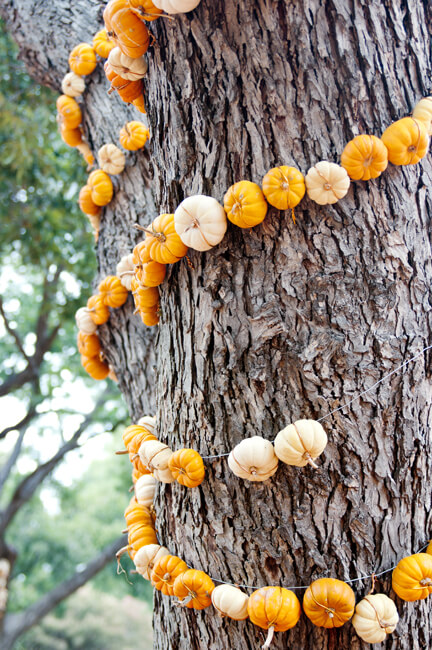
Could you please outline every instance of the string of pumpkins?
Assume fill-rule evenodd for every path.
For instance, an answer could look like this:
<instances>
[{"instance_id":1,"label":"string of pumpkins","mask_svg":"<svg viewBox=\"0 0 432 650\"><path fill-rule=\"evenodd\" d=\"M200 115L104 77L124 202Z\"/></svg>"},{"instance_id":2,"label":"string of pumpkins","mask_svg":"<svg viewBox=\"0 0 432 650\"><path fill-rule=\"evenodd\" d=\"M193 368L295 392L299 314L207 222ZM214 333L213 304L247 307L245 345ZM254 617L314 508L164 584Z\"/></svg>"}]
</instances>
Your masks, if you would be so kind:
<instances>
[{"instance_id":1,"label":"string of pumpkins","mask_svg":"<svg viewBox=\"0 0 432 650\"><path fill-rule=\"evenodd\" d=\"M359 637L369 643L380 643L395 630L399 617L395 604L386 594L373 594L373 589L356 604L354 591L346 582L332 578L321 578L314 581L306 589L302 604L292 590L277 586L268 586L257 589L249 596L237 586L223 582L216 587L213 579L203 571L190 568L180 557L171 554L167 548L159 543L155 526L154 496L157 479L170 483L176 480L185 486L191 477L188 458L192 464L191 449L174 452L158 441L154 433L156 422L153 416L143 416L137 424L127 427L123 434L126 451L133 465L134 495L125 511L125 517L129 543L117 553L118 560L126 551L134 563L137 572L165 595L178 598L177 605L201 610L213 605L220 616L238 620L250 619L252 623L268 631L263 649L269 648L275 632L287 631L298 623L302 610L314 625L330 629L342 626L350 619ZM417 553L402 559L393 571L392 580L393 591L404 601L424 600L432 591L432 541L424 553ZM202 479L205 470L201 464ZM144 445L145 453L139 453Z\"/></svg>"}]
</instances>

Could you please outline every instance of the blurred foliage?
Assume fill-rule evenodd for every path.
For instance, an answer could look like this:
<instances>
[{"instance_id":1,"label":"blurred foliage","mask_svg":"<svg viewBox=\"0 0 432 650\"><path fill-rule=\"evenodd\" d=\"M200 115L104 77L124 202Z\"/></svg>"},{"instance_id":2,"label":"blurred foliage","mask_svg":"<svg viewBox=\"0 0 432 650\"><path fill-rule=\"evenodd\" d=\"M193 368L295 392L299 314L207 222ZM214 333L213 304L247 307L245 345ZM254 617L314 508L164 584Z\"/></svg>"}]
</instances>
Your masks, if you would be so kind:
<instances>
[{"instance_id":1,"label":"blurred foliage","mask_svg":"<svg viewBox=\"0 0 432 650\"><path fill-rule=\"evenodd\" d=\"M87 585L68 600L61 618L49 615L28 633L19 639L15 646L15 650L135 650L151 650L152 644L151 613L145 604L130 597L125 597L121 600L96 591Z\"/></svg>"},{"instance_id":2,"label":"blurred foliage","mask_svg":"<svg viewBox=\"0 0 432 650\"><path fill-rule=\"evenodd\" d=\"M20 511L8 529L7 538L19 553L14 568L12 585L8 607L9 611L21 611L34 602L37 598L74 573L78 566L86 563L102 548L118 536L125 525L123 514L131 496L128 491L131 485L131 465L127 456L116 456L114 452L121 444L121 430L116 432L108 444L97 437L78 451L71 453L66 464L59 467L55 473ZM152 601L152 589L150 583L138 575L118 575L114 557L112 562L91 581L95 589L118 596L128 595L140 597L148 602ZM68 486L64 484L68 465L80 463L80 456L95 452L95 448L99 452L81 477ZM134 568L130 560L122 559L122 563L128 572ZM68 604L62 603L57 610L62 611Z\"/></svg>"}]
</instances>

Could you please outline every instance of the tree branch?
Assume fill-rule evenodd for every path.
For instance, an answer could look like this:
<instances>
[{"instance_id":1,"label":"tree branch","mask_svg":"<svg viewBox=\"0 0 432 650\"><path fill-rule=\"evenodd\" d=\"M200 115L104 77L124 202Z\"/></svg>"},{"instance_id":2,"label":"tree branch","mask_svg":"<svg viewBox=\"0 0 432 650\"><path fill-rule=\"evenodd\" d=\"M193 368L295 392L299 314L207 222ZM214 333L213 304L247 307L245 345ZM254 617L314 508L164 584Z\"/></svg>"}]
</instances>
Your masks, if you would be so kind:
<instances>
[{"instance_id":1,"label":"tree branch","mask_svg":"<svg viewBox=\"0 0 432 650\"><path fill-rule=\"evenodd\" d=\"M12 431L16 430L20 431L28 425L32 421L34 417L39 415L36 410L37 406L42 401L41 399L36 402L32 403L27 413L22 420L15 424L10 426L6 427L0 431L0 440L4 438Z\"/></svg>"},{"instance_id":2,"label":"tree branch","mask_svg":"<svg viewBox=\"0 0 432 650\"><path fill-rule=\"evenodd\" d=\"M70 440L60 447L54 456L45 463L41 464L30 474L23 479L17 487L8 506L0 513L0 538L3 536L6 529L17 512L32 496L42 482L53 470L68 452L78 447L80 437L88 427L94 420L99 407L103 404L110 390L108 389L100 395L92 412L87 415Z\"/></svg>"},{"instance_id":3,"label":"tree branch","mask_svg":"<svg viewBox=\"0 0 432 650\"><path fill-rule=\"evenodd\" d=\"M45 595L38 601L23 612L19 613L7 614L4 620L4 641L5 647L10 648L16 639L31 627L37 623L58 604L63 600L69 596L107 565L110 560L114 559L116 553L126 542L126 536L118 538L106 547L95 557L88 563L82 571L78 571L71 577L53 589Z\"/></svg>"},{"instance_id":4,"label":"tree branch","mask_svg":"<svg viewBox=\"0 0 432 650\"><path fill-rule=\"evenodd\" d=\"M14 340L17 347L21 353L24 358L29 362L30 360L29 356L26 353L24 349L23 344L20 337L15 329L11 327L10 322L5 312L4 307L4 303L2 298L0 295L0 314L2 317L7 331Z\"/></svg>"}]
</instances>

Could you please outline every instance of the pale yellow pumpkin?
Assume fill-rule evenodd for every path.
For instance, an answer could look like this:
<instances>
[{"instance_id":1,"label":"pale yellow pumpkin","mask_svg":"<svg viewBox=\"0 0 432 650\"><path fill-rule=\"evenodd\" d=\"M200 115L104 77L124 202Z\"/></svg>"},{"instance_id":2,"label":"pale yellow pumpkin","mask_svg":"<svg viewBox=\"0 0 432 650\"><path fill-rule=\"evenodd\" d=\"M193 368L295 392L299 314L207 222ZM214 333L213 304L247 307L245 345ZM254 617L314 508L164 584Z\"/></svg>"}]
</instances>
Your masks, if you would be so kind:
<instances>
[{"instance_id":1,"label":"pale yellow pumpkin","mask_svg":"<svg viewBox=\"0 0 432 650\"><path fill-rule=\"evenodd\" d=\"M125 167L126 160L123 152L115 145L109 142L101 147L98 152L98 159L100 168L105 172L112 175L116 175L122 173Z\"/></svg>"},{"instance_id":2,"label":"pale yellow pumpkin","mask_svg":"<svg viewBox=\"0 0 432 650\"><path fill-rule=\"evenodd\" d=\"M346 195L350 185L350 180L348 174L344 168L339 165L325 161L320 161L313 167L309 169L305 179L307 193L310 198L320 205L333 204Z\"/></svg>"},{"instance_id":3,"label":"pale yellow pumpkin","mask_svg":"<svg viewBox=\"0 0 432 650\"><path fill-rule=\"evenodd\" d=\"M259 436L254 436L240 442L231 452L228 457L228 464L232 472L240 477L254 482L267 480L277 471L278 463L278 459L274 451L272 443Z\"/></svg>"}]
</instances>

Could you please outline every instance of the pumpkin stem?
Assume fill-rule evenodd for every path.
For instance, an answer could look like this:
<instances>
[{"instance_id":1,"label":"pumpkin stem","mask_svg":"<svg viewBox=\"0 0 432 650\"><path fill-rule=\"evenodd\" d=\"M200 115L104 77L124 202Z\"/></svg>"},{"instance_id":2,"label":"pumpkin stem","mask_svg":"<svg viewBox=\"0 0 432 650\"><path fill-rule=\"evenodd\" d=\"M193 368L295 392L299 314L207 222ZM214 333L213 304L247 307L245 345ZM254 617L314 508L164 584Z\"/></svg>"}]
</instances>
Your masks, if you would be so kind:
<instances>
[{"instance_id":1,"label":"pumpkin stem","mask_svg":"<svg viewBox=\"0 0 432 650\"><path fill-rule=\"evenodd\" d=\"M127 527L126 529L122 530L121 533L122 534L126 534L128 531Z\"/></svg>"},{"instance_id":2,"label":"pumpkin stem","mask_svg":"<svg viewBox=\"0 0 432 650\"><path fill-rule=\"evenodd\" d=\"M164 233L157 232L149 229L138 224L134 224L134 228L138 230L142 231L158 239L163 242L166 241L166 237Z\"/></svg>"},{"instance_id":3,"label":"pumpkin stem","mask_svg":"<svg viewBox=\"0 0 432 650\"><path fill-rule=\"evenodd\" d=\"M118 561L119 561L122 556L123 555L128 552L129 548L130 548L129 545L127 545L123 547L116 553L116 557ZM120 565L120 562L119 563Z\"/></svg>"},{"instance_id":4,"label":"pumpkin stem","mask_svg":"<svg viewBox=\"0 0 432 650\"><path fill-rule=\"evenodd\" d=\"M306 459L308 464L312 466L314 469L318 469L318 465L312 460L312 458L309 453L305 453L307 454L304 454L305 459Z\"/></svg>"},{"instance_id":5,"label":"pumpkin stem","mask_svg":"<svg viewBox=\"0 0 432 650\"><path fill-rule=\"evenodd\" d=\"M372 579L372 583L370 591L368 592L366 596L371 595L372 595L375 589L376 578L376 574L374 572L371 577ZM369 600L368 602L371 604Z\"/></svg>"},{"instance_id":6,"label":"pumpkin stem","mask_svg":"<svg viewBox=\"0 0 432 650\"><path fill-rule=\"evenodd\" d=\"M268 634L265 642L263 646L262 645L262 650L265 650L269 648L273 638L274 632L274 626L271 626L268 630Z\"/></svg>"},{"instance_id":7,"label":"pumpkin stem","mask_svg":"<svg viewBox=\"0 0 432 650\"><path fill-rule=\"evenodd\" d=\"M188 603L190 603L193 599L196 594L194 594L190 593L186 598L180 601L180 600L175 603L175 606L180 607L186 607Z\"/></svg>"},{"instance_id":8,"label":"pumpkin stem","mask_svg":"<svg viewBox=\"0 0 432 650\"><path fill-rule=\"evenodd\" d=\"M119 274L118 275L119 279L120 278L126 275L134 275L134 271L130 270L128 271L124 271Z\"/></svg>"},{"instance_id":9,"label":"pumpkin stem","mask_svg":"<svg viewBox=\"0 0 432 650\"><path fill-rule=\"evenodd\" d=\"M124 455L129 453L128 450L122 450L120 451L116 451L115 454L118 455Z\"/></svg>"},{"instance_id":10,"label":"pumpkin stem","mask_svg":"<svg viewBox=\"0 0 432 650\"><path fill-rule=\"evenodd\" d=\"M134 491L134 487L133 485L129 488L128 492L130 493Z\"/></svg>"},{"instance_id":11,"label":"pumpkin stem","mask_svg":"<svg viewBox=\"0 0 432 650\"><path fill-rule=\"evenodd\" d=\"M296 224L295 214L294 212L294 208L291 209L291 214L294 224Z\"/></svg>"}]
</instances>

